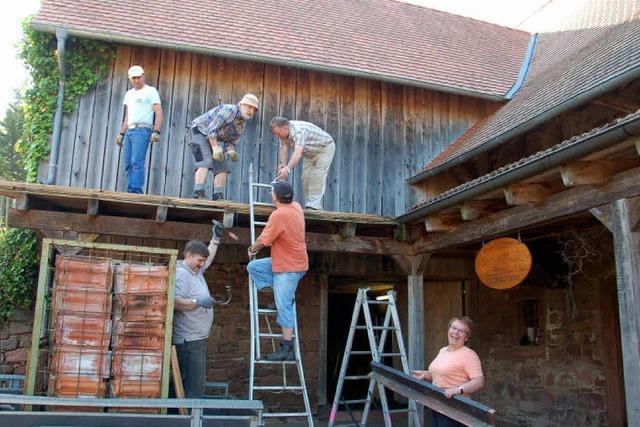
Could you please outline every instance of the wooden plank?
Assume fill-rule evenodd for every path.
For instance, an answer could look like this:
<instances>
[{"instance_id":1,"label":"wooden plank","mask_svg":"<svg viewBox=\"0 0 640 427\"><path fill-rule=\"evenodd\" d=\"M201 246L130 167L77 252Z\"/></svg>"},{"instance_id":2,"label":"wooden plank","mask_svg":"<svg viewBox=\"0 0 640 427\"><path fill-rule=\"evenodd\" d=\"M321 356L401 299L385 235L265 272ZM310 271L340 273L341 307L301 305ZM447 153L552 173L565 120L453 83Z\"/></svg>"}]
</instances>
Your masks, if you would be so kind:
<instances>
[{"instance_id":1,"label":"wooden plank","mask_svg":"<svg viewBox=\"0 0 640 427\"><path fill-rule=\"evenodd\" d=\"M175 67L175 58L176 54L174 50L163 49L160 54L160 60L158 82L158 90L164 115L160 141L153 146L150 152L150 156L147 181L147 194L155 194L160 195L164 194L166 173L168 162L168 155L169 147L173 142L170 125L171 121L170 113L172 110L173 90Z\"/></svg>"},{"instance_id":2,"label":"wooden plank","mask_svg":"<svg viewBox=\"0 0 640 427\"><path fill-rule=\"evenodd\" d=\"M395 215L397 210L404 212L404 181L403 152L404 148L403 125L401 116L402 108L402 88L390 83L382 83L381 88L381 139L379 147L372 147L373 151L379 149L382 153L382 160L380 164L380 172L382 185L381 190L381 212L386 215ZM369 187L369 192L375 192L373 187Z\"/></svg>"},{"instance_id":3,"label":"wooden plank","mask_svg":"<svg viewBox=\"0 0 640 427\"><path fill-rule=\"evenodd\" d=\"M350 156L352 162L351 166L353 171L353 211L358 212L367 212L366 202L367 184L366 179L369 168L367 163L368 159L367 153L369 145L368 118L369 104L368 81L360 78L356 78L354 89L354 117L355 137Z\"/></svg>"},{"instance_id":4,"label":"wooden plank","mask_svg":"<svg viewBox=\"0 0 640 427\"><path fill-rule=\"evenodd\" d=\"M178 360L177 353L175 345L172 345L171 352L171 366L172 378L175 390L176 398L181 399L185 399L185 394L181 376L181 373ZM180 415L188 415L186 408L181 407L179 410Z\"/></svg>"},{"instance_id":5,"label":"wooden plank","mask_svg":"<svg viewBox=\"0 0 640 427\"><path fill-rule=\"evenodd\" d=\"M428 232L435 232L450 231L455 229L460 222L460 217L458 213L442 213L444 214L439 214L427 216L424 220L425 230Z\"/></svg>"},{"instance_id":6,"label":"wooden plank","mask_svg":"<svg viewBox=\"0 0 640 427\"><path fill-rule=\"evenodd\" d=\"M240 180L240 190L234 200L248 202L249 196L249 178L247 172L251 163L256 169L260 161L259 152L259 143L261 136L263 123L260 114L256 114L252 119L248 120L245 124L245 129L240 144L238 148L242 154L240 159L231 167L235 170L239 170ZM264 63L250 62L247 72L248 79L246 92L256 95L261 102L263 98Z\"/></svg>"},{"instance_id":7,"label":"wooden plank","mask_svg":"<svg viewBox=\"0 0 640 427\"><path fill-rule=\"evenodd\" d=\"M404 144L402 164L402 169L403 175L400 189L403 195L399 200L405 204L400 208L401 213L408 211L413 206L410 187L404 182L415 173L415 168L414 164L417 159L417 152L418 136L421 131L418 127L420 122L417 117L416 94L421 89L406 86L402 87L403 105L403 117L402 121L404 136Z\"/></svg>"},{"instance_id":8,"label":"wooden plank","mask_svg":"<svg viewBox=\"0 0 640 427\"><path fill-rule=\"evenodd\" d=\"M72 168L76 143L77 143L76 134L80 105L82 101L82 97L75 107L74 111L70 114L64 114L63 119L59 152L58 167L56 171L55 184L69 186L71 181ZM92 91L91 89L85 96L89 95Z\"/></svg>"},{"instance_id":9,"label":"wooden plank","mask_svg":"<svg viewBox=\"0 0 640 427\"><path fill-rule=\"evenodd\" d=\"M29 210L30 206L30 200L31 196L28 194L23 193L18 195L15 198L15 209L19 210L20 211L25 211Z\"/></svg>"},{"instance_id":10,"label":"wooden plank","mask_svg":"<svg viewBox=\"0 0 640 427\"><path fill-rule=\"evenodd\" d=\"M331 135L336 143L336 149L330 170L328 174L326 190L323 202L324 209L329 210L340 210L340 187L343 177L344 168L342 166L342 145L340 133L341 128L340 123L341 119L340 106L340 77L334 74L326 74L325 79L325 131Z\"/></svg>"},{"instance_id":11,"label":"wooden plank","mask_svg":"<svg viewBox=\"0 0 640 427\"><path fill-rule=\"evenodd\" d=\"M311 98L310 71L302 69L297 69L297 73L295 91L295 114L291 118L296 120L311 121L310 106ZM294 170L289 181L292 185L294 189L294 199L304 206L304 196L302 188L301 171L302 173L302 164L299 164Z\"/></svg>"},{"instance_id":12,"label":"wooden plank","mask_svg":"<svg viewBox=\"0 0 640 427\"><path fill-rule=\"evenodd\" d=\"M182 180L185 143L185 128L187 123L191 118L187 116L192 60L192 54L185 52L178 52L176 56L175 75L172 104L168 119L170 122L170 135L171 137L168 149L168 160L165 172L166 177L165 182L164 194L171 196L179 196L182 185Z\"/></svg>"},{"instance_id":13,"label":"wooden plank","mask_svg":"<svg viewBox=\"0 0 640 427\"><path fill-rule=\"evenodd\" d=\"M224 211L223 219L222 223L224 228L232 228L234 224L235 216L235 212L227 210Z\"/></svg>"},{"instance_id":14,"label":"wooden plank","mask_svg":"<svg viewBox=\"0 0 640 427\"><path fill-rule=\"evenodd\" d=\"M354 182L358 173L353 164L360 158L353 155L355 143L354 106L354 78L349 76L340 76L340 103L339 107L340 115L339 119L340 123L339 136L336 148L336 157L339 159L334 170L339 171L340 180L339 187L339 203L336 207L336 210L347 211L353 211L354 187Z\"/></svg>"},{"instance_id":15,"label":"wooden plank","mask_svg":"<svg viewBox=\"0 0 640 427\"><path fill-rule=\"evenodd\" d=\"M245 156L247 155L247 148L246 144L248 140L247 133L250 124L246 121L244 133L237 145L237 150L240 155L240 160L231 166L231 172L228 177L225 195L225 199L236 201L242 201L243 180L242 176L243 172L242 168ZM234 64L232 86L232 99L231 103L237 103L248 91L250 86L251 62L245 61L236 61Z\"/></svg>"},{"instance_id":16,"label":"wooden plank","mask_svg":"<svg viewBox=\"0 0 640 427\"><path fill-rule=\"evenodd\" d=\"M569 164L565 165L560 168L562 180L565 186L570 187L581 185L586 185L599 184L605 181L613 175L621 171L638 165L636 159L618 159L616 160L580 161L573 162Z\"/></svg>"},{"instance_id":17,"label":"wooden plank","mask_svg":"<svg viewBox=\"0 0 640 427\"><path fill-rule=\"evenodd\" d=\"M74 149L68 172L70 173L69 185L84 188L87 186L87 171L90 161L89 157L92 146L91 132L96 94L96 86L80 99L78 108L74 113L76 124L76 128L74 138ZM110 90L114 63L109 68L109 75L106 81L107 90ZM102 81L100 84L101 91L105 89ZM94 182L92 185L99 187L99 182ZM95 144L96 150L99 145L97 141ZM100 159L93 159L94 162ZM59 185L65 185L60 182ZM92 175L91 179L95 179Z\"/></svg>"},{"instance_id":18,"label":"wooden plank","mask_svg":"<svg viewBox=\"0 0 640 427\"><path fill-rule=\"evenodd\" d=\"M119 173L119 169L122 165L122 149L115 145L114 141L120 130L123 122L125 109L123 103L124 97L128 88L128 80L127 71L129 67L131 56L132 47L122 44L118 48L111 81L111 97L105 100L108 104L108 126L103 140L95 139L95 144L90 149L90 157L95 163L95 169L90 166L89 170L95 171L95 175L90 173L91 182L87 182L87 187L94 188L100 188L113 191L116 187Z\"/></svg>"},{"instance_id":19,"label":"wooden plank","mask_svg":"<svg viewBox=\"0 0 640 427\"><path fill-rule=\"evenodd\" d=\"M640 425L640 233L632 231L631 218L637 214L627 199L622 198L611 203L613 214L612 218L618 299L618 305L621 336L627 418L628 425Z\"/></svg>"},{"instance_id":20,"label":"wooden plank","mask_svg":"<svg viewBox=\"0 0 640 427\"><path fill-rule=\"evenodd\" d=\"M259 112L260 120L262 124L261 129L258 146L257 146L259 158L258 164L254 164L254 170L258 172L256 178L257 182L269 182L277 175L278 157L278 144L277 140L273 135L270 128L270 122L273 117L279 115L279 111L281 84L281 71L282 67L271 64L266 64L264 71L264 86L262 100L262 108ZM262 202L271 202L271 198L267 191L258 191L258 200ZM248 171L248 166L246 163L243 168Z\"/></svg>"},{"instance_id":21,"label":"wooden plank","mask_svg":"<svg viewBox=\"0 0 640 427\"><path fill-rule=\"evenodd\" d=\"M445 415L465 425L478 427L495 425L495 410L488 407L466 397L457 395L449 400L441 389L426 381L419 380L405 374L403 372L375 362L371 362L372 376L386 387L406 397Z\"/></svg>"},{"instance_id":22,"label":"wooden plank","mask_svg":"<svg viewBox=\"0 0 640 427\"><path fill-rule=\"evenodd\" d=\"M381 130L381 82L370 80L368 83L368 137L367 143L365 172L366 178L365 194L366 204L366 213L382 214L382 191L383 150Z\"/></svg>"},{"instance_id":23,"label":"wooden plank","mask_svg":"<svg viewBox=\"0 0 640 427\"><path fill-rule=\"evenodd\" d=\"M346 223L342 225L341 224L339 231L339 235L344 238L347 237L354 237L356 234L357 228L357 224L353 223Z\"/></svg>"},{"instance_id":24,"label":"wooden plank","mask_svg":"<svg viewBox=\"0 0 640 427\"><path fill-rule=\"evenodd\" d=\"M444 233L440 235L433 235L420 239L415 243L414 248L417 253L430 252L442 249L470 243L508 232L551 221L606 204L618 199L632 197L640 195L640 167L616 175L606 184L599 186L586 186L569 189L552 195L539 205L535 206L520 206L495 213L489 218L467 222L459 226L455 233Z\"/></svg>"},{"instance_id":25,"label":"wooden plank","mask_svg":"<svg viewBox=\"0 0 640 427\"><path fill-rule=\"evenodd\" d=\"M169 221L159 224L154 220L111 216L103 215L88 219L86 215L80 214L38 210L20 211L16 209L10 209L8 222L10 226L52 230L71 231L104 235L124 236L141 239L156 238L171 239L183 241L201 238L211 232L211 225L193 223ZM375 237L365 237L343 238L334 234L308 233L306 235L307 248L309 252L346 252L390 255L395 254L410 254L411 244L395 241L391 238ZM250 241L249 229L236 227L226 230L237 235L238 241L224 235L221 243L248 246Z\"/></svg>"},{"instance_id":26,"label":"wooden plank","mask_svg":"<svg viewBox=\"0 0 640 427\"><path fill-rule=\"evenodd\" d=\"M185 123L183 127L189 126L193 119L201 115L205 110L205 102L207 83L207 72L208 58L203 55L194 54L192 59L190 85L187 111ZM182 156L183 160L182 165L181 185L180 192L181 197L192 197L194 188L195 170L190 146L185 141L182 145L183 151Z\"/></svg>"}]
</instances>

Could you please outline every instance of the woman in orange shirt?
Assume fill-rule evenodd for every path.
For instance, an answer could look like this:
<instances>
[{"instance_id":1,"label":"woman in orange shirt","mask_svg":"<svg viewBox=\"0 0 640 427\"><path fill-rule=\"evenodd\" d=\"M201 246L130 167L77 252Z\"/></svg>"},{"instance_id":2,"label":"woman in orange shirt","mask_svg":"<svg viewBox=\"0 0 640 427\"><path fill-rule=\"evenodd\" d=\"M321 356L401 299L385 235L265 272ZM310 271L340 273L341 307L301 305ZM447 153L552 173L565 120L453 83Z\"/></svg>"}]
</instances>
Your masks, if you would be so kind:
<instances>
[{"instance_id":1,"label":"woman in orange shirt","mask_svg":"<svg viewBox=\"0 0 640 427\"><path fill-rule=\"evenodd\" d=\"M444 393L447 398L457 395L469 395L481 389L484 385L484 378L479 357L476 353L465 345L472 333L473 321L468 317L455 317L450 320L448 330L448 346L442 348L436 357L431 363L426 371L420 370L412 370L412 375L419 379L430 381L436 386L444 389ZM445 427L462 426L462 424L433 410L432 427Z\"/></svg>"}]
</instances>

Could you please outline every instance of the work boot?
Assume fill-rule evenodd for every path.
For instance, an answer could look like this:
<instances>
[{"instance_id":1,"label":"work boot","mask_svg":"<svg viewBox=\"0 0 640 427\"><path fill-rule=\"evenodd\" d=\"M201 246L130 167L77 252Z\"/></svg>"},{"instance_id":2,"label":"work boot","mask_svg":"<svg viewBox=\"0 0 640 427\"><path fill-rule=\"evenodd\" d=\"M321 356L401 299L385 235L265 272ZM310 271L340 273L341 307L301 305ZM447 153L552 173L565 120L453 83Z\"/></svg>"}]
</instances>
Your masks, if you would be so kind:
<instances>
[{"instance_id":1,"label":"work boot","mask_svg":"<svg viewBox=\"0 0 640 427\"><path fill-rule=\"evenodd\" d=\"M201 199L205 198L205 191L203 190L194 190L193 198L196 199Z\"/></svg>"},{"instance_id":2,"label":"work boot","mask_svg":"<svg viewBox=\"0 0 640 427\"><path fill-rule=\"evenodd\" d=\"M223 193L219 192L213 194L212 199L212 200L216 201L225 199Z\"/></svg>"},{"instance_id":3,"label":"work boot","mask_svg":"<svg viewBox=\"0 0 640 427\"><path fill-rule=\"evenodd\" d=\"M265 356L265 359L269 361L295 361L295 356L292 341L287 342L283 341L280 348L275 352Z\"/></svg>"}]
</instances>

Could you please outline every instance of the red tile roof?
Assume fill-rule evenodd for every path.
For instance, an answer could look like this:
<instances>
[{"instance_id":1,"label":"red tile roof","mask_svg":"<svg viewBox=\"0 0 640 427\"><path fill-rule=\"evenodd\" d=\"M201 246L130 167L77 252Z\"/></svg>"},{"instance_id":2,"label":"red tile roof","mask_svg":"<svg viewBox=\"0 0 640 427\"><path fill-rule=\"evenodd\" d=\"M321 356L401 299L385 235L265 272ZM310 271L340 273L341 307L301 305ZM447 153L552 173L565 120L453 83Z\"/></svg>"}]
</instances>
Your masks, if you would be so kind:
<instances>
[{"instance_id":1,"label":"red tile roof","mask_svg":"<svg viewBox=\"0 0 640 427\"><path fill-rule=\"evenodd\" d=\"M504 142L557 115L572 108L571 101L575 99L584 104L599 95L597 90L610 82L619 81L626 76L640 77L640 19L612 26L541 34L536 45L529 74L524 84L514 98L491 115L478 122L427 164L422 172L411 180L416 181L424 179L461 161L464 157L470 157Z\"/></svg>"},{"instance_id":2,"label":"red tile roof","mask_svg":"<svg viewBox=\"0 0 640 427\"><path fill-rule=\"evenodd\" d=\"M298 63L346 73L352 73L474 95L501 98L513 85L521 68L530 37L529 33L393 0L194 0L140 0L133 2L118 0L43 0L41 8L31 24L38 29L51 29L56 26L66 26L73 34L117 40L134 40L141 44L160 43L164 45L222 53L246 55L282 63Z\"/></svg>"}]
</instances>

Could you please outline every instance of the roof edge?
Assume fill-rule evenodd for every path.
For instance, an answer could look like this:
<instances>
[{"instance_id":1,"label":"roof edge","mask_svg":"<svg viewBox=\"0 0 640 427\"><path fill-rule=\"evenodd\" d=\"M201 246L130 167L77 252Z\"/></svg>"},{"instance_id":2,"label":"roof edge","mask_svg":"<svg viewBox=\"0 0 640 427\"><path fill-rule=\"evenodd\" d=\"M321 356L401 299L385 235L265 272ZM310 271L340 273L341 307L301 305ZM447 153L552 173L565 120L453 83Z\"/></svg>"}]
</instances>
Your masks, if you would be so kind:
<instances>
[{"instance_id":1,"label":"roof edge","mask_svg":"<svg viewBox=\"0 0 640 427\"><path fill-rule=\"evenodd\" d=\"M413 176L407 179L407 183L412 184L418 183L447 169L465 162L480 154L490 150L505 142L526 132L541 124L554 118L560 114L569 110L608 92L623 84L627 83L636 78L640 77L640 65L635 65L625 69L606 79L602 82L588 90L582 92L567 99L562 103L544 111L523 123L484 143L444 162L432 168L424 170Z\"/></svg>"},{"instance_id":2,"label":"roof edge","mask_svg":"<svg viewBox=\"0 0 640 427\"><path fill-rule=\"evenodd\" d=\"M474 197L499 188L514 181L528 178L544 171L561 165L569 161L586 156L614 144L618 143L631 136L636 136L640 134L640 109L613 122L585 133L563 141L550 148L519 160L450 190L419 207L395 218L400 223L407 223L448 208Z\"/></svg>"},{"instance_id":3,"label":"roof edge","mask_svg":"<svg viewBox=\"0 0 640 427\"><path fill-rule=\"evenodd\" d=\"M537 33L531 35L530 39L524 59L516 81L509 91L506 93L505 98L510 101L517 93L523 85L525 81L531 66L533 55L538 37Z\"/></svg>"},{"instance_id":4,"label":"roof edge","mask_svg":"<svg viewBox=\"0 0 640 427\"><path fill-rule=\"evenodd\" d=\"M63 25L56 25L38 22L34 18L30 25L33 30L45 32L55 33L56 29L63 28L67 29L70 36L100 40L110 42L176 50L201 54L214 55L241 60L253 61L304 69L376 80L397 84L423 88L435 91L443 92L475 98L496 101L505 101L504 96L495 94L436 84L414 79L396 77L375 73L370 73L353 69L335 66L335 67L322 65L311 62L271 55L242 52L216 48L207 48L166 41L154 41L142 38L128 37L122 35L92 32L70 28Z\"/></svg>"}]
</instances>

